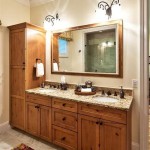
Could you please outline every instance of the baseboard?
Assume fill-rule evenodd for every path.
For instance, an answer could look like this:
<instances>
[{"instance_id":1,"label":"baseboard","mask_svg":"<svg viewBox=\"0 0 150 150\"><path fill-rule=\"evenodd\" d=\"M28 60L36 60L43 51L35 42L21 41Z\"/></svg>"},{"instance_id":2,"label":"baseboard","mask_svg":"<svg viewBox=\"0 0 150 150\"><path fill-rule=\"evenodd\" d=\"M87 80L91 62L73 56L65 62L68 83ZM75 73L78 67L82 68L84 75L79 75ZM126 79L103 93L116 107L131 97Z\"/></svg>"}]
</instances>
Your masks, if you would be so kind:
<instances>
[{"instance_id":1,"label":"baseboard","mask_svg":"<svg viewBox=\"0 0 150 150\"><path fill-rule=\"evenodd\" d=\"M0 134L3 133L9 129L10 129L10 127L9 122L5 122L5 123L0 124Z\"/></svg>"},{"instance_id":2,"label":"baseboard","mask_svg":"<svg viewBox=\"0 0 150 150\"><path fill-rule=\"evenodd\" d=\"M132 142L132 150L140 150L140 148L139 143Z\"/></svg>"}]
</instances>

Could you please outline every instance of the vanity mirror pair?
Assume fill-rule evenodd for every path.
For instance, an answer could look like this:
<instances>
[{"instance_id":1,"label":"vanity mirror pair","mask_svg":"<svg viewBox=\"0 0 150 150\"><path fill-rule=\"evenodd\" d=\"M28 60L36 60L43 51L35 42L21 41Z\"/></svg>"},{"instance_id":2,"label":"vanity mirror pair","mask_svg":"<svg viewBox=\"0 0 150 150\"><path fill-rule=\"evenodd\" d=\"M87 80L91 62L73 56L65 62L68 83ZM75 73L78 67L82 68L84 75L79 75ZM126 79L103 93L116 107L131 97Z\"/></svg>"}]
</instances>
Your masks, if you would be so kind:
<instances>
[{"instance_id":1,"label":"vanity mirror pair","mask_svg":"<svg viewBox=\"0 0 150 150\"><path fill-rule=\"evenodd\" d=\"M52 53L51 58L51 65L52 63L51 70L52 74L59 74L76 75L91 76L112 77L116 77L120 78L123 77L123 37L122 33L123 29L122 20L118 20L114 21L110 21L101 23L74 27L58 31L53 31L51 42Z\"/></svg>"}]
</instances>

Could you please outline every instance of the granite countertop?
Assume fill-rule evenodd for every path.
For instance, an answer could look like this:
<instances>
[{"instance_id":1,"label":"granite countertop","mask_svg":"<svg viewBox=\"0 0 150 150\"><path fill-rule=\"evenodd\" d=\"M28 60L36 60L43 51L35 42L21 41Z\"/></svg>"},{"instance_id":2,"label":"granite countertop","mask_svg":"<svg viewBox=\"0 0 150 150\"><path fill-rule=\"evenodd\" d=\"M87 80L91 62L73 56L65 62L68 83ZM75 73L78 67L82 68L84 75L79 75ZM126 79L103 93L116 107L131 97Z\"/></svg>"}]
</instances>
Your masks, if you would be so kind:
<instances>
[{"instance_id":1,"label":"granite countertop","mask_svg":"<svg viewBox=\"0 0 150 150\"><path fill-rule=\"evenodd\" d=\"M131 96L125 96L125 98L124 99L120 99L119 96L108 96L111 97L118 99L118 101L116 102L102 102L93 98L93 97L100 96L102 95L100 94L102 93L98 92L94 95L86 96L81 95L77 95L74 93L74 89L63 90L57 89L53 89L39 88L35 88L33 89L26 90L27 93L30 93L37 94L45 96L61 98L62 100L64 99L73 101L77 102L81 102L91 104L107 107L114 108L122 110L129 110L131 106L133 99L133 97Z\"/></svg>"}]
</instances>

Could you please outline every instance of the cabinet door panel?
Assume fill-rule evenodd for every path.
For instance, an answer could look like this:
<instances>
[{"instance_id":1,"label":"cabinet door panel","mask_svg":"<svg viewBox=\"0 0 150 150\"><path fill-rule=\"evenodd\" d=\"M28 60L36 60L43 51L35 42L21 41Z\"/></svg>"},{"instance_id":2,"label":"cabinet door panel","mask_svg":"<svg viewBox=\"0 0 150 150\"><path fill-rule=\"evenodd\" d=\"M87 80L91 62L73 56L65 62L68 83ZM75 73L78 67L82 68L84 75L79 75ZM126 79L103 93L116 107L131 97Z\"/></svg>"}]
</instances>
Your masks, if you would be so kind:
<instances>
[{"instance_id":1,"label":"cabinet door panel","mask_svg":"<svg viewBox=\"0 0 150 150\"><path fill-rule=\"evenodd\" d=\"M11 59L10 61L11 65L16 66L24 65L25 59L25 30L23 29L19 29L17 30L11 31L10 39L10 43L11 47L10 52Z\"/></svg>"},{"instance_id":2,"label":"cabinet door panel","mask_svg":"<svg viewBox=\"0 0 150 150\"><path fill-rule=\"evenodd\" d=\"M37 108L37 104L27 102L26 105L26 130L30 133L34 135L38 135L39 133L38 134L39 130L39 111L41 111Z\"/></svg>"},{"instance_id":3,"label":"cabinet door panel","mask_svg":"<svg viewBox=\"0 0 150 150\"><path fill-rule=\"evenodd\" d=\"M126 126L122 124L120 124L113 122L105 122L105 120L101 126L100 124L100 150L126 150L126 143L127 145L126 140L127 142L126 137Z\"/></svg>"},{"instance_id":4,"label":"cabinet door panel","mask_svg":"<svg viewBox=\"0 0 150 150\"><path fill-rule=\"evenodd\" d=\"M11 95L23 97L25 96L25 71L23 67L12 67L11 70L10 85L10 89Z\"/></svg>"},{"instance_id":5,"label":"cabinet door panel","mask_svg":"<svg viewBox=\"0 0 150 150\"><path fill-rule=\"evenodd\" d=\"M78 131L78 144L79 148L77 149L82 150L99 150L99 134L100 136L99 131L99 119L91 117L80 115L79 116L78 120L79 118Z\"/></svg>"},{"instance_id":6,"label":"cabinet door panel","mask_svg":"<svg viewBox=\"0 0 150 150\"><path fill-rule=\"evenodd\" d=\"M53 143L63 147L68 150L77 150L77 133L69 130L67 130L63 128L58 127L53 125Z\"/></svg>"},{"instance_id":7,"label":"cabinet door panel","mask_svg":"<svg viewBox=\"0 0 150 150\"><path fill-rule=\"evenodd\" d=\"M11 125L12 125L20 129L24 129L24 99L14 98L16 97L11 97L11 107L10 111L11 109L10 121Z\"/></svg>"},{"instance_id":8,"label":"cabinet door panel","mask_svg":"<svg viewBox=\"0 0 150 150\"><path fill-rule=\"evenodd\" d=\"M70 130L78 132L77 131L77 114L75 113L70 112L57 109L53 108L52 111L52 123L55 125L65 128Z\"/></svg>"},{"instance_id":9,"label":"cabinet door panel","mask_svg":"<svg viewBox=\"0 0 150 150\"><path fill-rule=\"evenodd\" d=\"M44 139L49 140L47 141L51 141L51 133L52 135L51 130L51 108L50 107L40 106L40 136Z\"/></svg>"}]
</instances>

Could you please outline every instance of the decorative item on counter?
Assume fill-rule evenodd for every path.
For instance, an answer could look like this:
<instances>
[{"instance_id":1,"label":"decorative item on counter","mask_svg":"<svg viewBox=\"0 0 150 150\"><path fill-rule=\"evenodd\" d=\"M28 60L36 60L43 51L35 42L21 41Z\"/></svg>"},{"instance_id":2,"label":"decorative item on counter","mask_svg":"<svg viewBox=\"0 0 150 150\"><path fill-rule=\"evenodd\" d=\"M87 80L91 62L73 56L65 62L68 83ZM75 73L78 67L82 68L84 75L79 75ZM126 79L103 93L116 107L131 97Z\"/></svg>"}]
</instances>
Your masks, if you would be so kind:
<instances>
[{"instance_id":1,"label":"decorative item on counter","mask_svg":"<svg viewBox=\"0 0 150 150\"><path fill-rule=\"evenodd\" d=\"M120 92L119 95L120 93L120 98L122 98L123 100L124 96L123 86L121 86Z\"/></svg>"},{"instance_id":2,"label":"decorative item on counter","mask_svg":"<svg viewBox=\"0 0 150 150\"><path fill-rule=\"evenodd\" d=\"M61 76L61 80L60 87L61 90L67 90L67 84L65 80L65 76Z\"/></svg>"},{"instance_id":3,"label":"decorative item on counter","mask_svg":"<svg viewBox=\"0 0 150 150\"><path fill-rule=\"evenodd\" d=\"M91 88L92 86L92 82L89 80L85 82L85 84L87 88Z\"/></svg>"},{"instance_id":4,"label":"decorative item on counter","mask_svg":"<svg viewBox=\"0 0 150 150\"><path fill-rule=\"evenodd\" d=\"M81 92L81 85L76 85L75 90L76 91Z\"/></svg>"},{"instance_id":5,"label":"decorative item on counter","mask_svg":"<svg viewBox=\"0 0 150 150\"><path fill-rule=\"evenodd\" d=\"M92 89L90 88L81 88L81 92L92 92Z\"/></svg>"},{"instance_id":6,"label":"decorative item on counter","mask_svg":"<svg viewBox=\"0 0 150 150\"><path fill-rule=\"evenodd\" d=\"M87 86L86 85L82 85L81 87L81 85L77 85L75 89L75 94L80 95L89 96L87 95L92 95L96 94L96 88L94 87L87 88Z\"/></svg>"}]
</instances>

